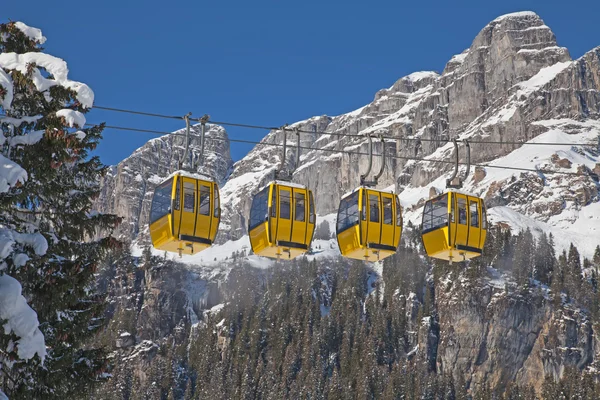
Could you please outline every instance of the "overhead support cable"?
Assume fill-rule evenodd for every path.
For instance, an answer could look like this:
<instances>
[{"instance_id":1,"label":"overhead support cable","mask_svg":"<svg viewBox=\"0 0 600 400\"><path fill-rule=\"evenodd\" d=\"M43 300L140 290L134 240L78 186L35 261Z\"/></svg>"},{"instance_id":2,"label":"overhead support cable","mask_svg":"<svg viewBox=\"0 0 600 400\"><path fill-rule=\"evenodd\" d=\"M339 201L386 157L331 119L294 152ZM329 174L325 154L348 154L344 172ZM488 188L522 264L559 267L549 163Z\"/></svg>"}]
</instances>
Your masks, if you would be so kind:
<instances>
[{"instance_id":1,"label":"overhead support cable","mask_svg":"<svg viewBox=\"0 0 600 400\"><path fill-rule=\"evenodd\" d=\"M292 127L284 126L266 126L220 121L204 121L215 125L230 126L251 129L255 129L273 131L282 129L292 132L297 132L305 134L320 135L327 135L339 137L351 137L366 138L365 134L355 134L318 131L303 130ZM597 146L597 143L581 143L577 144L569 143L543 142L504 141L469 140L470 144L510 145L563 146ZM93 108L104 110L148 116L169 119L181 119L181 117L161 114L114 108L101 106L94 106ZM383 139L392 140L421 141L419 142L443 142L452 143L452 140L446 140L423 138L388 136L383 136ZM202 118L190 118L191 121L202 122Z\"/></svg>"}]
</instances>

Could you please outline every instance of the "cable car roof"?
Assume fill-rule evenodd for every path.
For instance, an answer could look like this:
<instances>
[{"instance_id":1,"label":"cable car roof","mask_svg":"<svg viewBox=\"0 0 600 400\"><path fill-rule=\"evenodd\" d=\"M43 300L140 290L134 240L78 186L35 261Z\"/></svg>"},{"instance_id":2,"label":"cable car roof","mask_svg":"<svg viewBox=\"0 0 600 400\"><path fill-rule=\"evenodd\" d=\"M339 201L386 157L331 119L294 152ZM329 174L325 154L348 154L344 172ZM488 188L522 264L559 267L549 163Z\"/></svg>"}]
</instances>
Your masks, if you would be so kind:
<instances>
[{"instance_id":1,"label":"cable car roof","mask_svg":"<svg viewBox=\"0 0 600 400\"><path fill-rule=\"evenodd\" d=\"M353 194L357 191L361 189L366 189L380 192L385 193L389 193L394 194L394 192L395 191L391 190L388 192L383 189L377 189L375 188L362 185L357 187L351 191L346 193L341 196L341 199L343 199Z\"/></svg>"},{"instance_id":2,"label":"cable car roof","mask_svg":"<svg viewBox=\"0 0 600 400\"><path fill-rule=\"evenodd\" d=\"M272 184L282 185L301 189L307 189L307 186L299 184L293 182L277 180L274 180L259 188L260 189L256 192L259 192Z\"/></svg>"},{"instance_id":3,"label":"cable car roof","mask_svg":"<svg viewBox=\"0 0 600 400\"><path fill-rule=\"evenodd\" d=\"M177 175L188 177L194 179L205 180L210 181L214 181L214 179L208 175L200 173L192 173L187 171L181 170L177 170L164 179L164 181L165 181Z\"/></svg>"}]
</instances>

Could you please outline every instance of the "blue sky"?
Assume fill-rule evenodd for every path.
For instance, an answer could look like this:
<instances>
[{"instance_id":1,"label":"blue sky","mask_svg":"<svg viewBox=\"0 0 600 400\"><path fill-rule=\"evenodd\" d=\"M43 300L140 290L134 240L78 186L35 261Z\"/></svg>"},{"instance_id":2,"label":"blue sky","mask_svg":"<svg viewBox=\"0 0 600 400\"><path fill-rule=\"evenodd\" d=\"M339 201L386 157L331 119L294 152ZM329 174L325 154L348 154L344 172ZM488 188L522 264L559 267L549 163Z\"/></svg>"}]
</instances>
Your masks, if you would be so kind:
<instances>
[{"instance_id":1,"label":"blue sky","mask_svg":"<svg viewBox=\"0 0 600 400\"><path fill-rule=\"evenodd\" d=\"M358 108L371 101L377 90L390 86L399 78L415 71L432 70L440 72L451 56L467 48L478 32L497 16L514 11L531 10L537 12L557 36L558 44L569 48L572 57L577 58L600 43L597 18L600 12L600 1L589 0L573 3L553 0L525 1L369 1L214 1L105 0L96 2L62 2L10 1L2 5L2 20L19 20L41 29L46 37L45 52L66 59L70 70L70 78L88 83L95 92L97 105L184 116L190 110L196 118L208 113L215 120L274 126L290 123L316 115L338 115ZM115 164L154 136L106 129L97 152L105 164ZM87 116L88 122L169 131L183 127L183 122L93 110ZM258 140L268 132L229 127L230 138ZM237 161L253 146L232 143L232 156Z\"/></svg>"}]
</instances>

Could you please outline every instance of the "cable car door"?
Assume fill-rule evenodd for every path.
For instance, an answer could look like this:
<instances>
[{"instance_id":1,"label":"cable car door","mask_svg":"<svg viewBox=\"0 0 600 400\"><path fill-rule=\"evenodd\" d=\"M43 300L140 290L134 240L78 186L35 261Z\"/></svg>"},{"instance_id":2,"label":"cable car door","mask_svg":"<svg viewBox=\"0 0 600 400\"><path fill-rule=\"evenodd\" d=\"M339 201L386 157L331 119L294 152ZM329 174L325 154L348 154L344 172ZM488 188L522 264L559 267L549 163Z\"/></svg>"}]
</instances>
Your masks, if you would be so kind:
<instances>
[{"instance_id":1,"label":"cable car door","mask_svg":"<svg viewBox=\"0 0 600 400\"><path fill-rule=\"evenodd\" d=\"M180 226L182 217L181 212L181 186L182 176L175 176L173 184L174 185L172 199L173 197L172 206L172 234L177 241L179 238Z\"/></svg>"},{"instance_id":2,"label":"cable car door","mask_svg":"<svg viewBox=\"0 0 600 400\"><path fill-rule=\"evenodd\" d=\"M198 212L196 217L195 236L201 237L207 239L211 238L213 228L212 224L211 211L212 207L211 206L211 185L207 182L198 181L199 202L198 200L199 207Z\"/></svg>"},{"instance_id":3,"label":"cable car door","mask_svg":"<svg viewBox=\"0 0 600 400\"><path fill-rule=\"evenodd\" d=\"M381 198L382 202L382 206L381 243L382 245L391 246L395 247L395 226L394 203L394 195L390 193L380 193Z\"/></svg>"},{"instance_id":4,"label":"cable car door","mask_svg":"<svg viewBox=\"0 0 600 400\"><path fill-rule=\"evenodd\" d=\"M456 227L455 246L467 246L469 233L467 205L467 196L463 194L458 193L454 193L455 198L456 214Z\"/></svg>"},{"instance_id":5,"label":"cable car door","mask_svg":"<svg viewBox=\"0 0 600 400\"><path fill-rule=\"evenodd\" d=\"M269 223L270 239L270 245L276 244L278 239L277 236L278 220L277 216L279 211L278 210L277 193L278 185L271 185L271 196L270 200L269 200L271 204L270 209Z\"/></svg>"},{"instance_id":6,"label":"cable car door","mask_svg":"<svg viewBox=\"0 0 600 400\"><path fill-rule=\"evenodd\" d=\"M380 199L379 192L376 192L367 190L367 227L367 244L372 243L379 244L381 236L381 220Z\"/></svg>"},{"instance_id":7,"label":"cable car door","mask_svg":"<svg viewBox=\"0 0 600 400\"><path fill-rule=\"evenodd\" d=\"M196 210L196 180L185 177L181 177L183 184L182 191L182 201L180 227L180 236L194 236L196 221L195 208Z\"/></svg>"},{"instance_id":8,"label":"cable car door","mask_svg":"<svg viewBox=\"0 0 600 400\"><path fill-rule=\"evenodd\" d=\"M469 225L468 246L474 248L478 248L480 245L481 229L480 206L479 199L470 197L468 199L469 208L468 206L469 216Z\"/></svg>"},{"instance_id":9,"label":"cable car door","mask_svg":"<svg viewBox=\"0 0 600 400\"><path fill-rule=\"evenodd\" d=\"M306 190L293 188L293 212L291 242L305 244L307 240L306 236L307 230L307 211Z\"/></svg>"},{"instance_id":10,"label":"cable car door","mask_svg":"<svg viewBox=\"0 0 600 400\"><path fill-rule=\"evenodd\" d=\"M290 188L287 188L279 185L277 186L278 190L278 216L277 239L279 241L289 242L291 237L291 192Z\"/></svg>"}]
</instances>

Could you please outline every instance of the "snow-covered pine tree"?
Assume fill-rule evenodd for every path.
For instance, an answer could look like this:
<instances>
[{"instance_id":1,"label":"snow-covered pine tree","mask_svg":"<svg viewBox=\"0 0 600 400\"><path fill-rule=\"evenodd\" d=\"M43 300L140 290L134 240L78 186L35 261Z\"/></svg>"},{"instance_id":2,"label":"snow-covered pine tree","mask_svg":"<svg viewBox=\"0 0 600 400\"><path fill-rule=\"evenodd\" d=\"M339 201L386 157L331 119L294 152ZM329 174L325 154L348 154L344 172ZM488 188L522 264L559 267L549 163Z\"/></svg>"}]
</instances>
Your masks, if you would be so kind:
<instances>
[{"instance_id":1,"label":"snow-covered pine tree","mask_svg":"<svg viewBox=\"0 0 600 400\"><path fill-rule=\"evenodd\" d=\"M106 356L101 348L84 348L84 339L89 338L101 325L104 300L93 290L95 268L105 251L120 244L110 236L99 237L101 232L110 232L120 220L116 216L92 213L92 199L99 194L99 180L106 170L97 157L90 157L89 152L96 148L104 125L85 128L85 114L93 104L93 92L87 85L67 79L68 70L65 61L42 52L45 39L39 30L18 22L0 23L0 95L2 99L2 111L6 116L1 119L3 156L10 159L24 170L21 178L15 181L6 171L2 171L0 202L0 224L14 232L38 235L38 242L29 241L35 246L22 246L18 254L4 258L3 272L18 279L40 322L39 328L44 335L47 352L42 369L34 362L9 364L5 358L16 358L10 344L0 347L0 358L5 364L0 370L0 387L10 396L41 398L57 398L76 393L81 395L105 375ZM0 332L0 345L6 344L7 336Z\"/></svg>"}]
</instances>

